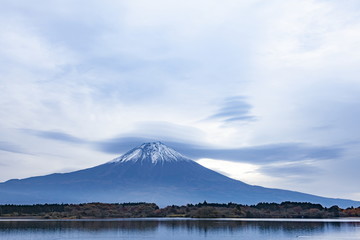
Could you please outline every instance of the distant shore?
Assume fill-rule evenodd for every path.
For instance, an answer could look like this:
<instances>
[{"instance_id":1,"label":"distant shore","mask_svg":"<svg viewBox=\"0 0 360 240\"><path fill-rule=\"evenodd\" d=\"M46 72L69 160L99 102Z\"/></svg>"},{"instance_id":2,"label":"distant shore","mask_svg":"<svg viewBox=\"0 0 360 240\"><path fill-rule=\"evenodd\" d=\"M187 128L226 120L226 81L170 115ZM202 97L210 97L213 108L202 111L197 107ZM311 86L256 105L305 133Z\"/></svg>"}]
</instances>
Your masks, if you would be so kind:
<instances>
[{"instance_id":1,"label":"distant shore","mask_svg":"<svg viewBox=\"0 0 360 240\"><path fill-rule=\"evenodd\" d=\"M204 203L190 204L179 206L173 205L162 208L153 203L95 203L73 204L46 204L24 205L14 205L10 204L4 205L0 205L0 219L78 219L133 218L163 218L167 217L174 218L266 218L289 218L296 219L317 218L321 219L326 218L335 218L360 217L360 207L355 208L353 207L345 209L334 206L327 208L319 204L295 202L271 203L261 203L249 206L233 203L223 204L202 202Z\"/></svg>"}]
</instances>

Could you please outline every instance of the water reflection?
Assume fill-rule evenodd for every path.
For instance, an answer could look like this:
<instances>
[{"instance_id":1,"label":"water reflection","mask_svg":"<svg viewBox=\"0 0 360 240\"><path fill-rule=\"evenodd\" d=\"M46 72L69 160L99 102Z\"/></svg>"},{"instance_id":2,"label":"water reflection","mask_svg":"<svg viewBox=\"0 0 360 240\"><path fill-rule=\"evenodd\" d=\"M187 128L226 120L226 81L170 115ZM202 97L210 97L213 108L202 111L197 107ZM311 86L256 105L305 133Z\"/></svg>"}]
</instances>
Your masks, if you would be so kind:
<instances>
[{"instance_id":1,"label":"water reflection","mask_svg":"<svg viewBox=\"0 0 360 240\"><path fill-rule=\"evenodd\" d=\"M360 222L282 222L260 221L245 221L215 220L172 220L155 219L151 220L123 220L117 221L113 220L101 221L96 221L92 220L86 221L0 221L0 233L1 239L32 239L31 234L34 238L41 239L54 239L61 236L61 239L87 239L97 236L98 239L107 239L112 238L116 239L123 238L142 239L148 237L155 239L181 239L191 236L192 239L215 239L221 236L227 236L227 239L243 239L242 237L251 236L251 239L292 239L300 236L321 236L334 233L349 232L353 235L359 236ZM20 237L27 236L28 238Z\"/></svg>"}]
</instances>

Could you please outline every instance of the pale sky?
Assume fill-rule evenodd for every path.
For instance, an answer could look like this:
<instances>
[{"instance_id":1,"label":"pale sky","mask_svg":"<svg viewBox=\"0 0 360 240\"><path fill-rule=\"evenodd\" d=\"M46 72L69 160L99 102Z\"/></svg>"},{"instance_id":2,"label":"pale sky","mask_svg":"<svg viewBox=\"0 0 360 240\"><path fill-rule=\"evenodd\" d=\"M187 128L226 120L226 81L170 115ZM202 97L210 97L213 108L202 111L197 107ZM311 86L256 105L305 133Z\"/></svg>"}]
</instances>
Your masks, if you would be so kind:
<instances>
[{"instance_id":1,"label":"pale sky","mask_svg":"<svg viewBox=\"0 0 360 240\"><path fill-rule=\"evenodd\" d=\"M250 184L293 190L330 197L338 197L360 200L360 160L360 1L356 0L241 0L206 0L184 1L162 0L145 1L73 0L0 0L0 181L81 169L107 162L145 141L159 140L205 166Z\"/></svg>"}]
</instances>

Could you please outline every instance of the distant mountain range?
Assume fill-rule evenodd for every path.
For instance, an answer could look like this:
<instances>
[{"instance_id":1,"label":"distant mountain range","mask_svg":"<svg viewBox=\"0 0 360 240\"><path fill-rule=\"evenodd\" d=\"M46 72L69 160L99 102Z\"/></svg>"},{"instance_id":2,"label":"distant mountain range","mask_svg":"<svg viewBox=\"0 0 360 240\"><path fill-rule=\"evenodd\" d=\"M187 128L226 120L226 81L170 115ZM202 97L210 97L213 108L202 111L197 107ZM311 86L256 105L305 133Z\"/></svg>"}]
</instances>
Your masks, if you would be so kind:
<instances>
[{"instance_id":1,"label":"distant mountain range","mask_svg":"<svg viewBox=\"0 0 360 240\"><path fill-rule=\"evenodd\" d=\"M328 198L287 190L273 189L250 185L240 181L232 179L202 166L177 152L173 149L159 142L144 143L144 144L131 150L120 157L99 166L68 173L57 173L44 176L33 177L19 180L15 179L0 183L0 204L24 204L47 203L70 203L103 202L113 203L118 202L152 202L162 206L176 204L196 203L205 201L210 202L224 203L233 202L243 204L255 204L261 202L281 202L286 201L319 203L325 206L337 205L341 207L360 206L360 202L349 200Z\"/></svg>"}]
</instances>

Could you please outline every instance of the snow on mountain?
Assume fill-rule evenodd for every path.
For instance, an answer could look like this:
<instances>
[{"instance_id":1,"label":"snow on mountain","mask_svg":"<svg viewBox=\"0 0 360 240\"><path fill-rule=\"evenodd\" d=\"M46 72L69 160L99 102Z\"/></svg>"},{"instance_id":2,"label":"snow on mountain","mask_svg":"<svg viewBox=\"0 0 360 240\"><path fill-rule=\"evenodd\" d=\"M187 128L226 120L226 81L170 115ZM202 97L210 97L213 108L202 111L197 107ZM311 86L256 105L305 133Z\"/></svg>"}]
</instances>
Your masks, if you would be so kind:
<instances>
[{"instance_id":1,"label":"snow on mountain","mask_svg":"<svg viewBox=\"0 0 360 240\"><path fill-rule=\"evenodd\" d=\"M160 142L152 142L148 143L145 143L140 146L133 149L129 151L123 155L110 161L109 163L136 162L150 162L154 164L169 162L188 161L192 161L192 160L184 156L173 149Z\"/></svg>"}]
</instances>

